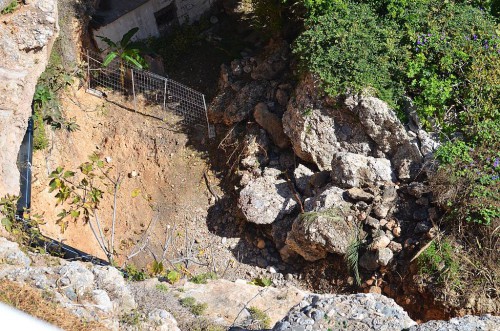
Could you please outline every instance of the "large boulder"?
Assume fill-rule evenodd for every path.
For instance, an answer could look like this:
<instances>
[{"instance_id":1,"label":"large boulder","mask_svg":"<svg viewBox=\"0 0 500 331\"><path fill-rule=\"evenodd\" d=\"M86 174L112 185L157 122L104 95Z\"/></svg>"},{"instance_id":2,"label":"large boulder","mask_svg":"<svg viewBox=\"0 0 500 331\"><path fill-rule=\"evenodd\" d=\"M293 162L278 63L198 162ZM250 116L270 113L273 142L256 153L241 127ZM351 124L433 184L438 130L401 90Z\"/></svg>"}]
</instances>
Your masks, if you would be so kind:
<instances>
[{"instance_id":1,"label":"large boulder","mask_svg":"<svg viewBox=\"0 0 500 331\"><path fill-rule=\"evenodd\" d=\"M375 158L347 152L341 152L334 155L332 162L332 179L334 183L342 187L348 188L382 184L388 182L392 182L396 180L389 160L384 158Z\"/></svg>"},{"instance_id":2,"label":"large boulder","mask_svg":"<svg viewBox=\"0 0 500 331\"><path fill-rule=\"evenodd\" d=\"M58 30L57 17L57 0L35 0L10 15L2 16L2 27L0 31L0 148L2 152L0 156L0 196L19 193L19 173L16 162L19 149L27 127L28 119L31 115L31 105L38 78L47 65L53 43L57 36Z\"/></svg>"},{"instance_id":3,"label":"large boulder","mask_svg":"<svg viewBox=\"0 0 500 331\"><path fill-rule=\"evenodd\" d=\"M290 101L286 111L283 116L283 125L284 131L290 139L295 153L298 157L307 162L315 163L320 170L330 170L332 157L337 152L350 152L363 155L371 155L374 144L368 135L364 132L364 128L354 114L342 108L335 105L334 101L325 96L312 76L308 74L295 89L295 98Z\"/></svg>"},{"instance_id":4,"label":"large boulder","mask_svg":"<svg viewBox=\"0 0 500 331\"><path fill-rule=\"evenodd\" d=\"M304 205L306 212L298 216L293 222L291 231L288 233L286 241L288 248L302 256L308 261L315 261L326 257L327 253L332 253L341 255L345 254L350 243L356 238L358 229L354 221L354 217L348 217L350 204L343 200L344 191L338 187L330 186L315 198L307 199Z\"/></svg>"},{"instance_id":5,"label":"large boulder","mask_svg":"<svg viewBox=\"0 0 500 331\"><path fill-rule=\"evenodd\" d=\"M419 167L423 160L422 154L418 145L418 140L411 137L395 114L384 101L374 97L366 96L348 96L346 100L346 104L349 109L358 116L359 120L364 127L366 133L377 145L377 149L383 153L392 160L393 165L397 172L398 178L402 180L408 180Z\"/></svg>"},{"instance_id":6,"label":"large boulder","mask_svg":"<svg viewBox=\"0 0 500 331\"><path fill-rule=\"evenodd\" d=\"M238 204L247 220L247 221L258 224L271 224L276 221L291 213L297 205L292 192L291 186L292 184L283 179L279 179L281 171L270 168L266 168L262 177L252 180L241 190Z\"/></svg>"},{"instance_id":7,"label":"large boulder","mask_svg":"<svg viewBox=\"0 0 500 331\"><path fill-rule=\"evenodd\" d=\"M402 330L417 325L406 312L391 299L378 294L356 294L352 295L311 295L307 297L298 305L291 309L287 316L275 325L272 331L315 330L334 330L361 331L376 330L383 331Z\"/></svg>"}]
</instances>

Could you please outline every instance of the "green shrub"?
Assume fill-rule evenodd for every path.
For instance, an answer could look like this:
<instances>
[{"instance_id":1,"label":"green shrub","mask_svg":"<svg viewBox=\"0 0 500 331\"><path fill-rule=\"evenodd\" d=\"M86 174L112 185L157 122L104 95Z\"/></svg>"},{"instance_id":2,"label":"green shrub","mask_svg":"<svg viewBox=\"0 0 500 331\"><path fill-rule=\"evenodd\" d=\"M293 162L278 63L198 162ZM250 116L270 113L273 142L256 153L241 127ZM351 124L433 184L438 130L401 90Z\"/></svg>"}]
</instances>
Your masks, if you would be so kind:
<instances>
[{"instance_id":1,"label":"green shrub","mask_svg":"<svg viewBox=\"0 0 500 331\"><path fill-rule=\"evenodd\" d=\"M500 221L500 136L500 119L496 121L486 121L478 126L478 130L493 130L491 131L482 131L478 134L468 144L460 140L447 143L440 147L436 153L436 158L440 162L440 166L432 180L437 203L449 209L449 219L459 224L463 221L484 225L497 225Z\"/></svg>"},{"instance_id":2,"label":"green shrub","mask_svg":"<svg viewBox=\"0 0 500 331\"><path fill-rule=\"evenodd\" d=\"M156 289L162 292L168 292L169 289L167 285L162 283L156 284Z\"/></svg>"},{"instance_id":3,"label":"green shrub","mask_svg":"<svg viewBox=\"0 0 500 331\"><path fill-rule=\"evenodd\" d=\"M125 268L126 276L127 279L135 281L141 281L147 279L147 274L142 270L138 270L136 266L132 264L127 264Z\"/></svg>"},{"instance_id":4,"label":"green shrub","mask_svg":"<svg viewBox=\"0 0 500 331\"><path fill-rule=\"evenodd\" d=\"M43 120L43 116L41 114L40 110L35 110L33 116L34 127L33 140L33 146L34 150L43 150L48 147L49 143L46 132L45 124Z\"/></svg>"},{"instance_id":5,"label":"green shrub","mask_svg":"<svg viewBox=\"0 0 500 331\"><path fill-rule=\"evenodd\" d=\"M217 279L217 275L215 273L211 272L206 272L208 273L203 273L195 276L190 279L190 281L196 284L206 284L207 282L207 280L212 280Z\"/></svg>"},{"instance_id":6,"label":"green shrub","mask_svg":"<svg viewBox=\"0 0 500 331\"><path fill-rule=\"evenodd\" d=\"M418 257L417 262L420 274L431 276L436 278L439 284L443 284L446 282L455 285L460 285L459 274L459 263L456 258L450 241L443 240L441 241L433 241L425 251Z\"/></svg>"},{"instance_id":7,"label":"green shrub","mask_svg":"<svg viewBox=\"0 0 500 331\"><path fill-rule=\"evenodd\" d=\"M392 0L380 1L348 1L304 0L304 5L310 11L305 23L307 28L296 40L294 49L304 69L317 75L322 81L326 92L334 96L341 94L365 91L386 101L402 115L403 111L403 96L411 96L422 121L427 127L452 132L487 119L493 119L500 115L498 106L500 95L500 44L499 33L494 17L477 6L492 8L493 2L485 1Z\"/></svg>"},{"instance_id":8,"label":"green shrub","mask_svg":"<svg viewBox=\"0 0 500 331\"><path fill-rule=\"evenodd\" d=\"M249 284L258 286L263 287L267 287L272 285L272 281L270 278L264 277L260 277L258 278L254 278L251 282L250 280Z\"/></svg>"},{"instance_id":9,"label":"green shrub","mask_svg":"<svg viewBox=\"0 0 500 331\"><path fill-rule=\"evenodd\" d=\"M18 8L19 4L18 5L18 0L12 0L1 12L1 14L9 14L13 12Z\"/></svg>"},{"instance_id":10,"label":"green shrub","mask_svg":"<svg viewBox=\"0 0 500 331\"><path fill-rule=\"evenodd\" d=\"M181 277L181 273L175 270L171 270L167 273L166 277L169 283L174 284L179 281Z\"/></svg>"},{"instance_id":11,"label":"green shrub","mask_svg":"<svg viewBox=\"0 0 500 331\"><path fill-rule=\"evenodd\" d=\"M199 316L203 314L204 313L208 306L206 303L197 303L195 298L191 297L188 297L184 298L179 301L181 305L182 306L190 310L190 312L194 315Z\"/></svg>"},{"instance_id":12,"label":"green shrub","mask_svg":"<svg viewBox=\"0 0 500 331\"><path fill-rule=\"evenodd\" d=\"M255 326L260 329L270 329L271 327L271 320L268 314L261 310L261 309L252 306L248 308L249 314L250 312L250 317L252 320Z\"/></svg>"}]
</instances>

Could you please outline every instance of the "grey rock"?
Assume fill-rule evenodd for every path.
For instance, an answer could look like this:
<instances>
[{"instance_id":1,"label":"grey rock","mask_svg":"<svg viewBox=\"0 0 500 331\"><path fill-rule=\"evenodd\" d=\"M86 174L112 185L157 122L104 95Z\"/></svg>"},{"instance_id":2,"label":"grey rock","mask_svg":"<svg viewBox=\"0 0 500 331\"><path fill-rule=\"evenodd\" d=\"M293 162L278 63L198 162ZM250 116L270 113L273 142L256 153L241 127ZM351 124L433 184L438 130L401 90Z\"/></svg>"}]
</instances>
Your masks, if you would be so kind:
<instances>
[{"instance_id":1,"label":"grey rock","mask_svg":"<svg viewBox=\"0 0 500 331\"><path fill-rule=\"evenodd\" d=\"M420 198L425 194L431 191L430 190L425 184L424 184L420 182L413 182L408 185L406 189L407 193L413 196L418 199L419 198Z\"/></svg>"},{"instance_id":2,"label":"grey rock","mask_svg":"<svg viewBox=\"0 0 500 331\"><path fill-rule=\"evenodd\" d=\"M371 202L374 198L373 194L367 192L362 189L355 187L352 188L347 190L346 192L349 197L354 200L360 201Z\"/></svg>"},{"instance_id":3,"label":"grey rock","mask_svg":"<svg viewBox=\"0 0 500 331\"><path fill-rule=\"evenodd\" d=\"M468 315L463 317L457 318L453 318L448 321L429 321L425 323L421 324L417 326L413 326L408 330L410 331L477 331L481 330L488 331L498 330L500 323L500 317L498 316L485 315L481 316L472 316Z\"/></svg>"},{"instance_id":4,"label":"grey rock","mask_svg":"<svg viewBox=\"0 0 500 331\"><path fill-rule=\"evenodd\" d=\"M374 202L373 212L377 217L382 218L386 218L390 210L394 207L397 197L397 191L395 186L391 185L385 185L382 194L380 198L376 199L375 204Z\"/></svg>"},{"instance_id":5,"label":"grey rock","mask_svg":"<svg viewBox=\"0 0 500 331\"><path fill-rule=\"evenodd\" d=\"M100 310L107 312L111 311L113 308L113 304L110 299L106 291L97 289L99 290L93 290L92 293L92 299Z\"/></svg>"},{"instance_id":6,"label":"grey rock","mask_svg":"<svg viewBox=\"0 0 500 331\"><path fill-rule=\"evenodd\" d=\"M414 231L416 234L427 233L430 229L431 227L432 226L425 221L424 221L417 223L417 224L414 230Z\"/></svg>"},{"instance_id":7,"label":"grey rock","mask_svg":"<svg viewBox=\"0 0 500 331\"><path fill-rule=\"evenodd\" d=\"M0 236L0 261L11 265L15 265L28 267L31 263L30 259L19 247L18 243L12 242Z\"/></svg>"},{"instance_id":8,"label":"grey rock","mask_svg":"<svg viewBox=\"0 0 500 331\"><path fill-rule=\"evenodd\" d=\"M376 184L381 184L394 181L395 177L391 167L390 161L386 159L369 157L358 154L343 152L341 152L334 155L332 162L332 179L334 183L342 187L350 188Z\"/></svg>"},{"instance_id":9,"label":"grey rock","mask_svg":"<svg viewBox=\"0 0 500 331\"><path fill-rule=\"evenodd\" d=\"M289 184L286 180L277 178L281 172L275 169L266 168L263 176L252 181L245 187L241 190L238 204L246 218L250 222L258 224L271 224L293 211L297 204L290 189Z\"/></svg>"},{"instance_id":10,"label":"grey rock","mask_svg":"<svg viewBox=\"0 0 500 331\"><path fill-rule=\"evenodd\" d=\"M291 309L287 316L277 323L273 330L276 331L286 331L305 330L309 325L311 330L324 330L328 329L335 330L341 329L351 331L380 330L388 331L405 329L417 325L414 321L410 319L407 313L391 299L378 294L356 294L354 295L338 295L308 296L298 305ZM307 315L317 317L312 319Z\"/></svg>"},{"instance_id":11,"label":"grey rock","mask_svg":"<svg viewBox=\"0 0 500 331\"><path fill-rule=\"evenodd\" d=\"M299 164L297 168L294 171L295 182L297 187L299 191L303 194L307 191L310 179L314 174L314 172L308 168L301 164Z\"/></svg>"},{"instance_id":12,"label":"grey rock","mask_svg":"<svg viewBox=\"0 0 500 331\"><path fill-rule=\"evenodd\" d=\"M286 244L293 250L302 256L308 261L315 261L326 257L327 253L333 253L341 255L346 254L349 245L355 237L357 232L357 228L353 222L346 219L342 213L334 210L329 210L305 217L299 216L294 222L292 228L287 237Z\"/></svg>"},{"instance_id":13,"label":"grey rock","mask_svg":"<svg viewBox=\"0 0 500 331\"><path fill-rule=\"evenodd\" d=\"M181 331L178 327L177 322L173 316L170 313L163 309L155 309L148 313L147 317L147 321L141 325L141 330L175 331Z\"/></svg>"},{"instance_id":14,"label":"grey rock","mask_svg":"<svg viewBox=\"0 0 500 331\"><path fill-rule=\"evenodd\" d=\"M344 109L337 109L321 91L314 77L308 75L300 82L295 91L295 98L289 101L287 110L283 116L283 129L290 139L294 150L298 157L307 162L315 163L320 170L331 170L331 164L332 156L338 152L350 152L369 156L374 146L373 142L365 132L363 127L355 115Z\"/></svg>"},{"instance_id":15,"label":"grey rock","mask_svg":"<svg viewBox=\"0 0 500 331\"><path fill-rule=\"evenodd\" d=\"M368 216L364 221L364 223L374 229L378 230L380 227L380 221L377 219L370 216Z\"/></svg>"},{"instance_id":16,"label":"grey rock","mask_svg":"<svg viewBox=\"0 0 500 331\"><path fill-rule=\"evenodd\" d=\"M94 281L94 275L91 271L86 268L84 264L74 261L67 264L60 268L59 273L63 279L65 276L69 281L68 289L74 291L77 296L81 297L92 290Z\"/></svg>"},{"instance_id":17,"label":"grey rock","mask_svg":"<svg viewBox=\"0 0 500 331\"><path fill-rule=\"evenodd\" d=\"M120 271L113 267L107 267L95 266L92 270L95 276L96 284L98 289L101 289L106 291L113 302L116 310L124 313L132 310L137 307L135 300Z\"/></svg>"},{"instance_id":18,"label":"grey rock","mask_svg":"<svg viewBox=\"0 0 500 331\"><path fill-rule=\"evenodd\" d=\"M382 248L377 251L376 260L377 258L377 264L381 266L387 266L392 259L394 255L392 251L388 248Z\"/></svg>"},{"instance_id":19,"label":"grey rock","mask_svg":"<svg viewBox=\"0 0 500 331\"><path fill-rule=\"evenodd\" d=\"M359 261L359 265L363 268L367 270L373 271L378 269L379 265L377 262L377 256L376 252L370 251L366 251L361 257Z\"/></svg>"}]
</instances>

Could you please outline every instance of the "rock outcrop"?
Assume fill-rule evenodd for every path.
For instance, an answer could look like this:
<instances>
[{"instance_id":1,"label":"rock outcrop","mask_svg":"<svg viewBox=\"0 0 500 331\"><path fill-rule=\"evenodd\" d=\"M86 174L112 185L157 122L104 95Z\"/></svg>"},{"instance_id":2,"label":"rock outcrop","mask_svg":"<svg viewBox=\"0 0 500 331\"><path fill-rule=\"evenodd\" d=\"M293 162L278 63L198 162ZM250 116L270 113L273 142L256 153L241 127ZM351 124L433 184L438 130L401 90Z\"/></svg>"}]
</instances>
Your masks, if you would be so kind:
<instances>
[{"instance_id":1,"label":"rock outcrop","mask_svg":"<svg viewBox=\"0 0 500 331\"><path fill-rule=\"evenodd\" d=\"M134 312L138 306L132 293L121 272L113 267L106 267L75 261L71 262L45 255L33 254L29 256L20 249L19 245L0 236L0 280L7 280L25 284L44 291L48 297L52 297L55 302L83 320L98 322L110 330L120 330L127 326L122 323L122 316ZM176 320L168 312L161 310L156 310L144 313L145 317L139 322L138 329L147 330L160 330L179 331ZM32 259L37 262L32 264Z\"/></svg>"},{"instance_id":2,"label":"rock outcrop","mask_svg":"<svg viewBox=\"0 0 500 331\"><path fill-rule=\"evenodd\" d=\"M57 0L34 0L25 5L8 15L2 15L2 26L0 32L0 148L2 152L0 158L0 196L19 193L19 172L16 164L19 148L26 131L28 119L31 114L31 105L38 78L47 65L52 45L58 34L57 13Z\"/></svg>"}]
</instances>

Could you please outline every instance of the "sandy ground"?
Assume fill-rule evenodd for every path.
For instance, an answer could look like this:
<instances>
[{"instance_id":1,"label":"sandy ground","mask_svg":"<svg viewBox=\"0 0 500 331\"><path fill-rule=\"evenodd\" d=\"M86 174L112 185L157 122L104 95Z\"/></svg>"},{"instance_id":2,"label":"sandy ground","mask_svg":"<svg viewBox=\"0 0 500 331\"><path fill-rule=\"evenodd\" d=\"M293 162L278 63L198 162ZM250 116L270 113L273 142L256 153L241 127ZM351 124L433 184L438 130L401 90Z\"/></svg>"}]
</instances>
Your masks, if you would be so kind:
<instances>
[{"instance_id":1,"label":"sandy ground","mask_svg":"<svg viewBox=\"0 0 500 331\"><path fill-rule=\"evenodd\" d=\"M64 206L56 206L55 193L48 193L49 174L60 165L67 170L75 170L94 153L110 161L107 165L112 166L111 175L115 177L120 173L122 180L117 196L115 243L116 261L121 266L125 261L150 271L154 259L159 261L165 256L163 263L168 270L177 262L187 267L187 274L210 270L215 270L229 279L253 275L257 267L237 262L243 259L237 251L251 252L256 249L238 237L239 226L223 205L219 205L207 187L204 172L215 194L223 196L216 177L210 169L207 153L209 143L204 126L188 132L180 126L177 119L161 109L139 105L138 112L114 104L78 89L65 92L61 101L66 118L75 118L80 130L72 132L50 130L51 144L47 150L34 152L33 211L44 215L45 224L41 227L44 234L98 257L105 258L88 224L84 224L82 220L70 221L64 234L56 223L57 215ZM111 239L113 191L107 191L101 204L98 213L106 239ZM133 107L123 98L121 103ZM138 176L130 176L134 171ZM216 223L227 224L220 227ZM234 223L227 225L228 220Z\"/></svg>"}]
</instances>

